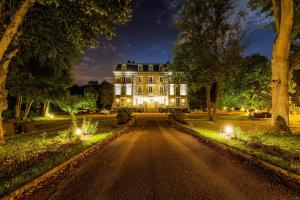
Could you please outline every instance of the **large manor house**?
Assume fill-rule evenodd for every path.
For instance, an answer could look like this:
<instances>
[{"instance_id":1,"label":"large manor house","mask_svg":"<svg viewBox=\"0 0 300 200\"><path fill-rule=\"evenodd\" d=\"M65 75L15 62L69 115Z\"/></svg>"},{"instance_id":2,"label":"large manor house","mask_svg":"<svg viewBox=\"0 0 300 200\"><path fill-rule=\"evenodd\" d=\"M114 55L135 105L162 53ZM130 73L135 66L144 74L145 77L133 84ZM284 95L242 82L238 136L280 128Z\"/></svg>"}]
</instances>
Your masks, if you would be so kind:
<instances>
[{"instance_id":1,"label":"large manor house","mask_svg":"<svg viewBox=\"0 0 300 200\"><path fill-rule=\"evenodd\" d=\"M113 107L141 107L145 109L172 108L188 108L187 89L187 85L185 84L176 83L172 76L172 72L168 70L168 64L142 64L128 63L126 64L118 64L116 68L113 72L114 76L114 100Z\"/></svg>"}]
</instances>

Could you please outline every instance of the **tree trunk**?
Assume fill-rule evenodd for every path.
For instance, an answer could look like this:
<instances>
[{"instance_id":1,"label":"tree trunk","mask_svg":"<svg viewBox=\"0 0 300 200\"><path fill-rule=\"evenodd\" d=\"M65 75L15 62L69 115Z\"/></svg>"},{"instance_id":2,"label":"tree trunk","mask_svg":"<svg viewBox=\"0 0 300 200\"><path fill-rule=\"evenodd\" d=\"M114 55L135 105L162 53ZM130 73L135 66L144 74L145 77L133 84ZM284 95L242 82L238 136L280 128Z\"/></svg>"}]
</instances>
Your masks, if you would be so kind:
<instances>
[{"instance_id":1,"label":"tree trunk","mask_svg":"<svg viewBox=\"0 0 300 200\"><path fill-rule=\"evenodd\" d=\"M8 54L3 61L0 66L0 115L0 143L3 143L4 141L4 132L2 124L2 114L7 108L7 91L5 87L5 84L8 71L8 68L12 58L15 56L18 51L18 49L15 49Z\"/></svg>"},{"instance_id":2,"label":"tree trunk","mask_svg":"<svg viewBox=\"0 0 300 200\"><path fill-rule=\"evenodd\" d=\"M213 119L214 119L217 113L219 105L221 98L221 91L222 93L221 88L221 80L222 82L221 78L218 78L217 81L216 97L215 106L214 105L213 116L212 114Z\"/></svg>"},{"instance_id":3,"label":"tree trunk","mask_svg":"<svg viewBox=\"0 0 300 200\"><path fill-rule=\"evenodd\" d=\"M290 48L290 43L293 24L293 11L294 13L293 4L293 0L281 0L281 7L280 18L277 16L275 16L277 32L277 35L273 46L272 59L272 124L281 130L287 128L289 124L289 102L288 87L289 61L288 63ZM278 10L280 5L276 0L274 0L273 3L274 10Z\"/></svg>"},{"instance_id":4,"label":"tree trunk","mask_svg":"<svg viewBox=\"0 0 300 200\"><path fill-rule=\"evenodd\" d=\"M31 108L31 106L33 102L33 100L30 100L30 102L26 104L26 106L24 114L23 120L27 120L28 118L29 113Z\"/></svg>"},{"instance_id":5,"label":"tree trunk","mask_svg":"<svg viewBox=\"0 0 300 200\"><path fill-rule=\"evenodd\" d=\"M211 91L211 87L212 86L208 85L206 87L206 100L207 104L208 118L209 121L212 121L213 119L211 111L211 97L210 95Z\"/></svg>"},{"instance_id":6,"label":"tree trunk","mask_svg":"<svg viewBox=\"0 0 300 200\"><path fill-rule=\"evenodd\" d=\"M71 113L71 121L72 119L71 131L70 135L74 134L77 128L77 117L75 113Z\"/></svg>"},{"instance_id":7,"label":"tree trunk","mask_svg":"<svg viewBox=\"0 0 300 200\"><path fill-rule=\"evenodd\" d=\"M20 119L20 115L22 102L22 96L17 95L19 96L16 97L15 112L15 117L16 119Z\"/></svg>"},{"instance_id":8,"label":"tree trunk","mask_svg":"<svg viewBox=\"0 0 300 200\"><path fill-rule=\"evenodd\" d=\"M15 36L18 32L18 30L21 25L26 14L35 1L36 0L24 0L20 5L20 6L15 12L11 20L7 26L6 27L3 34L2 34L0 42L0 61L2 61L3 57L12 41L14 40Z\"/></svg>"},{"instance_id":9,"label":"tree trunk","mask_svg":"<svg viewBox=\"0 0 300 200\"><path fill-rule=\"evenodd\" d=\"M49 101L44 101L43 106L43 116L46 116L49 112Z\"/></svg>"}]
</instances>

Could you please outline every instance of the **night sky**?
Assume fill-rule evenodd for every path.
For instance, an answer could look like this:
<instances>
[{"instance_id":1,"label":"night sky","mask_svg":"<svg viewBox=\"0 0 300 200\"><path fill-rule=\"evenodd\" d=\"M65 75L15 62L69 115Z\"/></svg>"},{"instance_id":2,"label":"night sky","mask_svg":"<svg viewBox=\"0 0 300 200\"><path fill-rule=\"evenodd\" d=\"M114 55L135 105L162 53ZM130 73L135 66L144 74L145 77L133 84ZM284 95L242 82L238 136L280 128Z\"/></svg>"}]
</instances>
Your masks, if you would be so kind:
<instances>
[{"instance_id":1,"label":"night sky","mask_svg":"<svg viewBox=\"0 0 300 200\"><path fill-rule=\"evenodd\" d=\"M165 63L172 60L172 52L177 37L179 33L174 26L178 11L180 8L179 0L133 0L133 16L130 22L117 28L117 35L113 39L109 41L99 37L100 45L86 50L84 55L81 59L81 62L75 65L75 82L80 85L85 84L91 80L96 80L100 82L104 80L112 82L112 72L118 63L126 63L128 59L140 63ZM260 21L269 21L258 14L250 12L249 19L251 19L251 27L247 34L246 39L248 46L244 53L246 55L256 53L260 53L270 58L272 49L272 44L275 36L272 30L262 29Z\"/></svg>"}]
</instances>

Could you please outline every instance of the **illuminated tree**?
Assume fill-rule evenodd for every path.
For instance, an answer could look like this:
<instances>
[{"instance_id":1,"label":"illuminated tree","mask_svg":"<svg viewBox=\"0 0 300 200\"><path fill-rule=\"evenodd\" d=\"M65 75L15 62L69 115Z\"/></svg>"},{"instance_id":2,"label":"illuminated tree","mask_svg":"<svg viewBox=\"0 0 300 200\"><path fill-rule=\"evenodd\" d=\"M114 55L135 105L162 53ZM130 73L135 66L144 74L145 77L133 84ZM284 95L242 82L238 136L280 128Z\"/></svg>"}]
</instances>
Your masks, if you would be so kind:
<instances>
[{"instance_id":1,"label":"illuminated tree","mask_svg":"<svg viewBox=\"0 0 300 200\"><path fill-rule=\"evenodd\" d=\"M271 107L271 90L270 86L271 72L271 64L269 60L265 57L257 54L243 58L241 63L237 69L227 74L227 79L225 82L225 86L226 90L224 90L222 98L222 106L238 108L257 109L266 109Z\"/></svg>"},{"instance_id":2,"label":"illuminated tree","mask_svg":"<svg viewBox=\"0 0 300 200\"><path fill-rule=\"evenodd\" d=\"M76 115L79 111L79 109L95 109L96 107L96 99L94 95L92 95L86 94L85 96L71 95L67 95L62 99L56 101L57 104L63 111L68 112L72 119L72 124L71 128L73 134L77 128L77 117Z\"/></svg>"}]
</instances>

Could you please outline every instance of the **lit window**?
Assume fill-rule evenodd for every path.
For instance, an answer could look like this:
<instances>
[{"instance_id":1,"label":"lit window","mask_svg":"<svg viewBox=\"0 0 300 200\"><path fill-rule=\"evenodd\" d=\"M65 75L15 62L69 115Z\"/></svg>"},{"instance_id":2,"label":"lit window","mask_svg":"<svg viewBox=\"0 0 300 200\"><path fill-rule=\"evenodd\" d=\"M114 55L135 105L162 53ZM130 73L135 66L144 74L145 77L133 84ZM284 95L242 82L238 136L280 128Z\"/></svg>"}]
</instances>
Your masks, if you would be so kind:
<instances>
[{"instance_id":1,"label":"lit window","mask_svg":"<svg viewBox=\"0 0 300 200\"><path fill-rule=\"evenodd\" d=\"M121 85L119 84L115 84L115 95L121 95Z\"/></svg>"},{"instance_id":2,"label":"lit window","mask_svg":"<svg viewBox=\"0 0 300 200\"><path fill-rule=\"evenodd\" d=\"M180 87L180 95L185 96L187 95L187 88L186 84L181 84Z\"/></svg>"},{"instance_id":3,"label":"lit window","mask_svg":"<svg viewBox=\"0 0 300 200\"><path fill-rule=\"evenodd\" d=\"M141 65L138 66L138 71L143 71L143 66Z\"/></svg>"},{"instance_id":4,"label":"lit window","mask_svg":"<svg viewBox=\"0 0 300 200\"><path fill-rule=\"evenodd\" d=\"M130 84L126 84L126 95L131 95L132 93L132 85Z\"/></svg>"},{"instance_id":5,"label":"lit window","mask_svg":"<svg viewBox=\"0 0 300 200\"><path fill-rule=\"evenodd\" d=\"M170 84L170 95L174 95L174 84Z\"/></svg>"},{"instance_id":6,"label":"lit window","mask_svg":"<svg viewBox=\"0 0 300 200\"><path fill-rule=\"evenodd\" d=\"M164 82L164 77L162 76L159 77L161 83Z\"/></svg>"},{"instance_id":7,"label":"lit window","mask_svg":"<svg viewBox=\"0 0 300 200\"><path fill-rule=\"evenodd\" d=\"M153 65L149 65L148 67L148 71L153 71Z\"/></svg>"},{"instance_id":8,"label":"lit window","mask_svg":"<svg viewBox=\"0 0 300 200\"><path fill-rule=\"evenodd\" d=\"M153 87L152 86L148 86L148 92L149 94L153 93Z\"/></svg>"}]
</instances>

